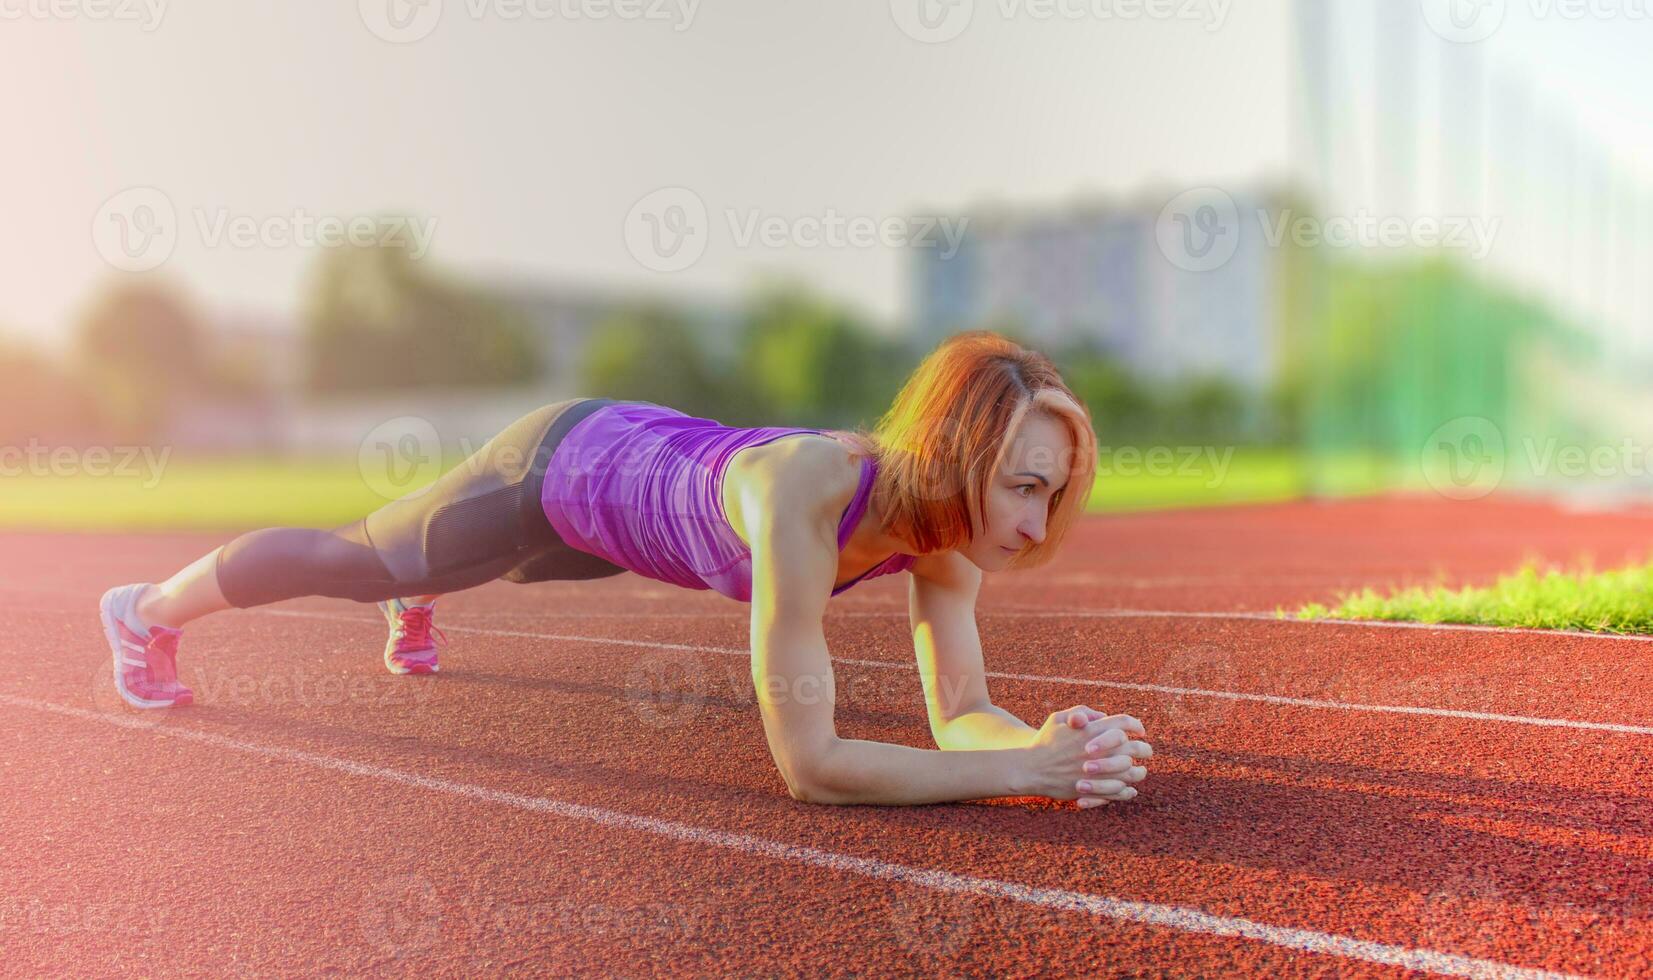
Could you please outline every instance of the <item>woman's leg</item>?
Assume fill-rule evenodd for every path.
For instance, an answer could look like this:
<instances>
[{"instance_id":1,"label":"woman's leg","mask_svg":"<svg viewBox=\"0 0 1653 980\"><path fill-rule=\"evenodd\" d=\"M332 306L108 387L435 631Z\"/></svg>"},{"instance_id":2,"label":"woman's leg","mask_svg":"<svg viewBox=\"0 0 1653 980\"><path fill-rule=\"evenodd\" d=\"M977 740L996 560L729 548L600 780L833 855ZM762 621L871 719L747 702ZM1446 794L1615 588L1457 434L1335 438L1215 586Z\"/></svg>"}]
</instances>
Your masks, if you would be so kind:
<instances>
[{"instance_id":1,"label":"woman's leg","mask_svg":"<svg viewBox=\"0 0 1653 980\"><path fill-rule=\"evenodd\" d=\"M385 505L360 521L333 529L271 528L244 534L140 594L134 612L146 624L177 628L201 616L229 608L248 608L312 594L372 602L417 596L424 605L445 593L465 590L504 576L551 552L566 555L567 578L580 578L619 573L619 568L568 547L555 535L540 506L541 489L551 454L568 429L609 400L573 399L545 406L516 421L431 485Z\"/></svg>"},{"instance_id":2,"label":"woman's leg","mask_svg":"<svg viewBox=\"0 0 1653 980\"><path fill-rule=\"evenodd\" d=\"M231 607L218 587L216 566L220 549L214 550L187 566L162 583L151 585L140 594L135 609L138 618L145 624L179 628L189 621Z\"/></svg>"},{"instance_id":3,"label":"woman's leg","mask_svg":"<svg viewBox=\"0 0 1653 980\"><path fill-rule=\"evenodd\" d=\"M161 584L116 586L100 599L100 619L112 654L117 691L133 706L158 709L192 702L192 692L178 682L175 658L182 624L225 608L247 608L310 595L378 602L411 595L428 597L475 587L509 573L552 544L561 544L540 506L540 493L555 445L570 427L608 401L603 399L575 399L550 405L524 416L430 486L388 503L361 520L335 529L271 528L244 534L196 561Z\"/></svg>"}]
</instances>

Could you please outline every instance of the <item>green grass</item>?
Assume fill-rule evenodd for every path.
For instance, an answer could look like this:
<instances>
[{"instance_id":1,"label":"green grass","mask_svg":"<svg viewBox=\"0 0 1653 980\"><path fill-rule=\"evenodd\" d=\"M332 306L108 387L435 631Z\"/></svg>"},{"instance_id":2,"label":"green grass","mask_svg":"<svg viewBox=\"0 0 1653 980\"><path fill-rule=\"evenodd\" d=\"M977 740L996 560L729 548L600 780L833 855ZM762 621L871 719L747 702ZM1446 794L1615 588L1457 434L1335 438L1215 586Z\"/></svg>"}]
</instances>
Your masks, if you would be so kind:
<instances>
[{"instance_id":1,"label":"green grass","mask_svg":"<svg viewBox=\"0 0 1653 980\"><path fill-rule=\"evenodd\" d=\"M1125 455L1126 450L1111 450L1104 455L1089 503L1089 512L1125 512L1150 509L1288 500L1301 496L1305 471L1300 455L1292 450L1238 449L1225 458L1225 450L1217 450L1214 456L1203 449L1161 452L1155 459Z\"/></svg>"},{"instance_id":2,"label":"green grass","mask_svg":"<svg viewBox=\"0 0 1653 980\"><path fill-rule=\"evenodd\" d=\"M0 527L58 531L234 530L279 525L327 527L355 520L388 501L363 478L354 459L294 460L264 459L171 459L158 472L142 467L131 475L42 475L0 476ZM404 493L430 482L428 477L405 484Z\"/></svg>"},{"instance_id":3,"label":"green grass","mask_svg":"<svg viewBox=\"0 0 1653 980\"><path fill-rule=\"evenodd\" d=\"M64 531L236 530L275 525L326 527L357 519L396 495L377 492L350 458L302 459L177 457L155 465L138 462L128 475L0 475L0 528ZM1303 455L1293 450L1241 448L1231 452L1164 450L1154 457L1110 454L1090 497L1090 512L1102 513L1289 500L1303 496L1311 473ZM1363 464L1344 464L1345 477L1323 464L1316 471L1324 487L1327 472L1334 472L1333 484L1347 493L1365 489ZM430 481L433 473L396 488L407 493Z\"/></svg>"},{"instance_id":4,"label":"green grass","mask_svg":"<svg viewBox=\"0 0 1653 980\"><path fill-rule=\"evenodd\" d=\"M1106 513L1233 504L1287 501L1304 498L1313 487L1321 494L1336 496L1376 492L1386 488L1384 463L1372 456L1359 454L1314 459L1298 449L1246 447L1229 451L1225 448L1190 452L1178 449L1160 455L1158 464L1150 466L1146 459L1120 458L1115 450L1105 451L1088 510L1092 513Z\"/></svg>"},{"instance_id":5,"label":"green grass","mask_svg":"<svg viewBox=\"0 0 1653 980\"><path fill-rule=\"evenodd\" d=\"M1367 620L1473 624L1509 627L1582 630L1615 633L1653 633L1653 562L1599 573L1586 565L1573 570L1551 568L1543 571L1531 560L1516 571L1499 577L1491 586L1452 589L1443 586L1399 588L1382 593L1369 588L1341 596L1335 605L1307 604L1291 615L1280 609L1281 618Z\"/></svg>"}]
</instances>

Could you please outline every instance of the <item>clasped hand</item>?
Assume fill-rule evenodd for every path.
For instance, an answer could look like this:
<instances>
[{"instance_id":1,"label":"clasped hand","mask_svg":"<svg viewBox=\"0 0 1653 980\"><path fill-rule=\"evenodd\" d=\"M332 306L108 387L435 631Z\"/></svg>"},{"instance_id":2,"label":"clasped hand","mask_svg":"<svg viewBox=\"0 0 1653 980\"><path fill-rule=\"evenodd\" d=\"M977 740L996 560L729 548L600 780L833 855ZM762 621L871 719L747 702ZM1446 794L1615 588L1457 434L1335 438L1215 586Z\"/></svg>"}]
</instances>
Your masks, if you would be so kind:
<instances>
[{"instance_id":1,"label":"clasped hand","mask_svg":"<svg viewBox=\"0 0 1653 980\"><path fill-rule=\"evenodd\" d=\"M1143 723L1128 714L1105 715L1087 706L1082 705L1050 714L1029 746L1028 793L1056 799L1077 801L1082 809L1133 799L1138 794L1134 786L1145 778L1148 771L1136 761L1151 758L1151 745L1131 735L1145 736Z\"/></svg>"}]
</instances>

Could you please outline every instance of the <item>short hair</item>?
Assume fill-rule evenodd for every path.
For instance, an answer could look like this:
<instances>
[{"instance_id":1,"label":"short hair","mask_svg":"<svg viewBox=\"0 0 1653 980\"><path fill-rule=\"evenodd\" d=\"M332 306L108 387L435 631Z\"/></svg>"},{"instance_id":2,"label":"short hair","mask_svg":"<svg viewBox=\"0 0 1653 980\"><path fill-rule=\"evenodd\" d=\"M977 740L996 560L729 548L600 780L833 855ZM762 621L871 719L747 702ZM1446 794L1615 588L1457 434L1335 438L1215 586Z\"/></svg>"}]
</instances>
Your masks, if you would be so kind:
<instances>
[{"instance_id":1,"label":"short hair","mask_svg":"<svg viewBox=\"0 0 1653 980\"><path fill-rule=\"evenodd\" d=\"M990 331L974 329L948 337L918 365L871 433L861 428L842 432L876 460L879 470L871 493L885 519L881 532L900 538L921 554L955 549L972 539L971 507L987 522L983 500L1010 447L1010 437L1031 413L1063 422L1072 442L1071 480L1050 501L1045 540L1020 552L1010 567L1031 569L1051 561L1072 524L1084 513L1094 482L1097 465L1097 440L1087 408L1070 390L1049 358Z\"/></svg>"}]
</instances>

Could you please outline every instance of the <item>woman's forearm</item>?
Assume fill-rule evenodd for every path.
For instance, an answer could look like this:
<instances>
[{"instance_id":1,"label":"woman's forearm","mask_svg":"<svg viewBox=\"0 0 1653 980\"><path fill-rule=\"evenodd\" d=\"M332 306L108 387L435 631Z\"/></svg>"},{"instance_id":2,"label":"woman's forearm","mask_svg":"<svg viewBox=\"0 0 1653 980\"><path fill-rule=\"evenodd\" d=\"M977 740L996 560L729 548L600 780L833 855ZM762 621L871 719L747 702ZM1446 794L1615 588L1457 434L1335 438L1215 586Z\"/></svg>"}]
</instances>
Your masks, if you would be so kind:
<instances>
[{"instance_id":1,"label":"woman's forearm","mask_svg":"<svg viewBox=\"0 0 1653 980\"><path fill-rule=\"evenodd\" d=\"M931 728L938 748L948 751L1021 748L1030 744L1038 735L1038 730L1026 724L1009 712L990 704L985 708L965 713Z\"/></svg>"},{"instance_id":2,"label":"woman's forearm","mask_svg":"<svg viewBox=\"0 0 1653 980\"><path fill-rule=\"evenodd\" d=\"M973 751L938 751L858 739L837 739L816 766L813 780L804 797L807 801L832 804L913 805L1023 795L1020 764L1024 754L1022 749L997 749Z\"/></svg>"}]
</instances>

